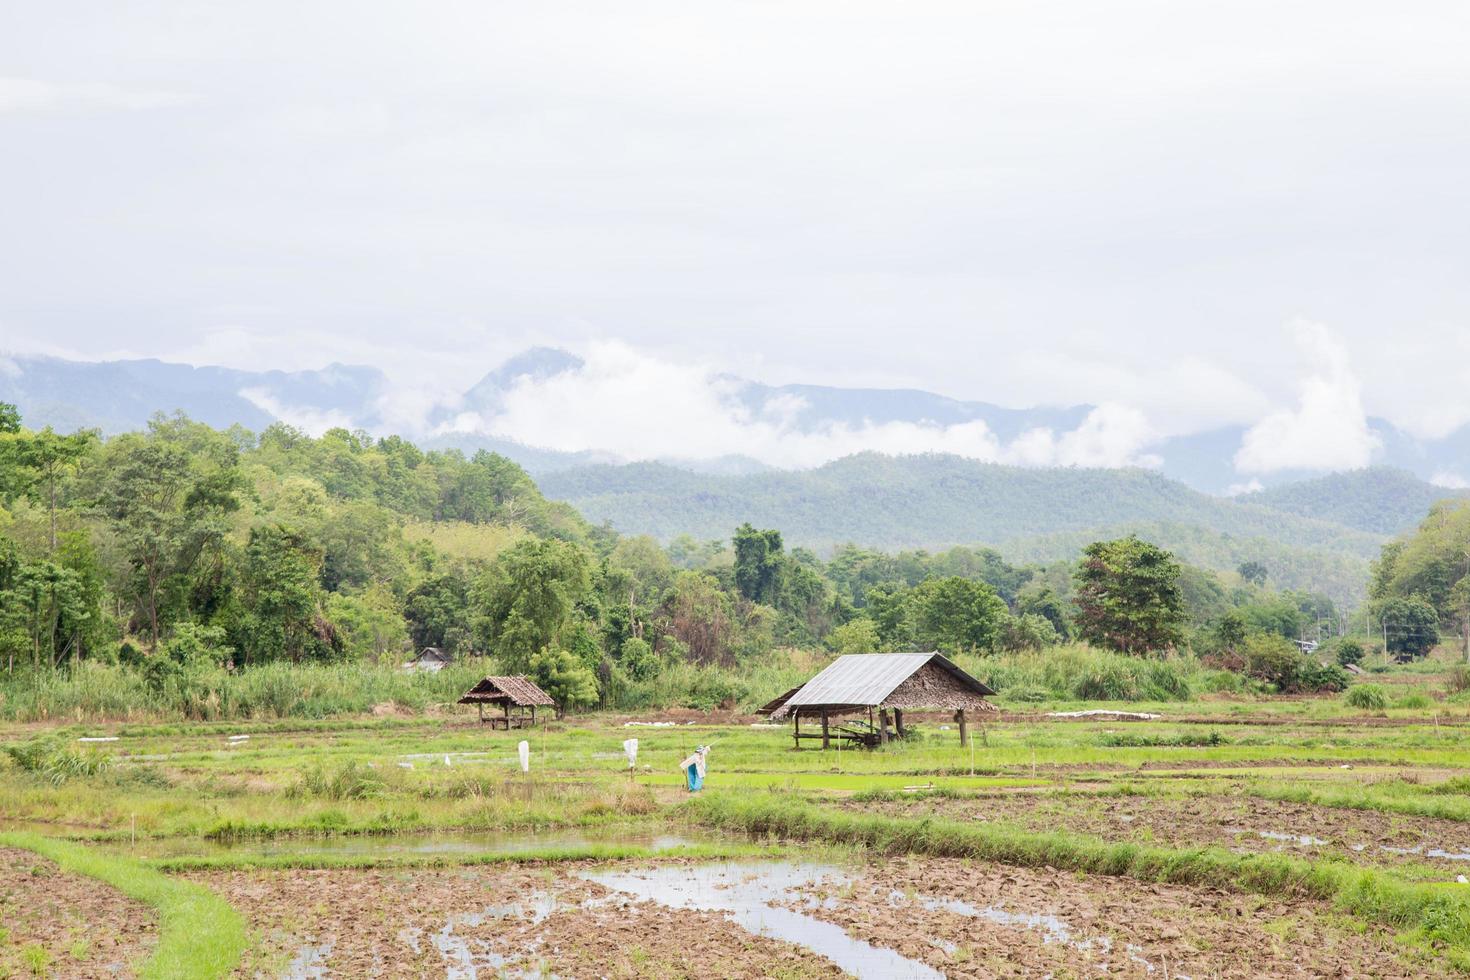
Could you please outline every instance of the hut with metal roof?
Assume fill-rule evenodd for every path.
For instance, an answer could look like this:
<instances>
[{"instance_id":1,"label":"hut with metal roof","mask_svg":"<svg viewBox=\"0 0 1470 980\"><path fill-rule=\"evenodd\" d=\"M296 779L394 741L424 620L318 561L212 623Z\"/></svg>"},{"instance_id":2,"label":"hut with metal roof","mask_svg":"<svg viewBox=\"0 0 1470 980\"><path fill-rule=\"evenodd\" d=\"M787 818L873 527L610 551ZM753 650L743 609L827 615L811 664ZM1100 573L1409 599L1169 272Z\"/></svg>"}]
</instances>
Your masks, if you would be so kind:
<instances>
[{"instance_id":1,"label":"hut with metal roof","mask_svg":"<svg viewBox=\"0 0 1470 980\"><path fill-rule=\"evenodd\" d=\"M820 739L825 750L834 738L870 745L884 744L892 737L903 737L908 733L904 721L904 710L937 709L953 711L959 729L961 745L968 744L967 712L992 712L997 709L985 699L996 692L937 652L919 653L859 654L841 656L801 687L766 706L773 721L791 717L794 723L793 736L798 749L803 739ZM802 718L820 720L820 732L802 732ZM891 710L893 727L888 724Z\"/></svg>"},{"instance_id":2,"label":"hut with metal roof","mask_svg":"<svg viewBox=\"0 0 1470 980\"><path fill-rule=\"evenodd\" d=\"M458 703L478 705L480 722L486 722L485 705L500 705L503 714L498 718L492 714L489 719L492 728L521 728L534 725L536 707L555 707L554 699L525 676L486 676L461 698Z\"/></svg>"}]
</instances>

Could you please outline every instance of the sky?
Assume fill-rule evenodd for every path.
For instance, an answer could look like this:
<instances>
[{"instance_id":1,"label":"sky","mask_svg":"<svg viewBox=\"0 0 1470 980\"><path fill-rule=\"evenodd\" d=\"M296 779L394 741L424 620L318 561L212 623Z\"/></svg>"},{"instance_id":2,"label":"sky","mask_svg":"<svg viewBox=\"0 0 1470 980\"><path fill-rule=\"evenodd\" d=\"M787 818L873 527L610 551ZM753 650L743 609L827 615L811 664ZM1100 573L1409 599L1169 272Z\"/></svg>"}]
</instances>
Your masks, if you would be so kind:
<instances>
[{"instance_id":1,"label":"sky","mask_svg":"<svg viewBox=\"0 0 1470 980\"><path fill-rule=\"evenodd\" d=\"M533 410L544 391L526 390L513 434L574 445L662 418L692 398L717 398L720 373L767 381L914 387L1008 406L1097 404L1090 429L985 449L985 432L931 432L932 442L1008 459L1139 461L1150 439L1230 424L1250 427L1234 459L1242 478L1292 466L1327 469L1365 463L1374 448L1364 419L1378 415L1425 439L1470 423L1470 6L1453 2L909 2L430 2L80 3L52 0L0 9L0 349L89 359L140 356L254 368L373 364L407 390L461 391L507 356L538 343L587 356L556 418ZM610 391L628 404L597 426L585 421ZM755 420L739 418L720 444L763 438ZM892 432L841 433L840 445L912 439ZM809 459L813 453L788 440L774 454Z\"/></svg>"}]
</instances>

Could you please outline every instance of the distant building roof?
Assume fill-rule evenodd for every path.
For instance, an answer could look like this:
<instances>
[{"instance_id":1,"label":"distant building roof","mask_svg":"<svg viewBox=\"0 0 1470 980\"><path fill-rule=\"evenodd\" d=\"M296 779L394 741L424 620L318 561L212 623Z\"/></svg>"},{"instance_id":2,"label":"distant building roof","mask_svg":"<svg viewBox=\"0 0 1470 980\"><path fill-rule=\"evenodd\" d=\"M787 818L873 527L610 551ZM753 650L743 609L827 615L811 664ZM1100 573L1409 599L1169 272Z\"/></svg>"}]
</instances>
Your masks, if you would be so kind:
<instances>
[{"instance_id":1,"label":"distant building roof","mask_svg":"<svg viewBox=\"0 0 1470 980\"><path fill-rule=\"evenodd\" d=\"M858 654L841 656L795 692L783 696L784 702L771 712L774 719L805 709L842 710L891 704L897 707L992 707L981 698L996 693L937 652L895 654Z\"/></svg>"},{"instance_id":2,"label":"distant building roof","mask_svg":"<svg viewBox=\"0 0 1470 980\"><path fill-rule=\"evenodd\" d=\"M518 706L555 706L554 700L534 683L524 676L491 676L483 679L461 698L458 703L472 704L477 703L506 703Z\"/></svg>"}]
</instances>

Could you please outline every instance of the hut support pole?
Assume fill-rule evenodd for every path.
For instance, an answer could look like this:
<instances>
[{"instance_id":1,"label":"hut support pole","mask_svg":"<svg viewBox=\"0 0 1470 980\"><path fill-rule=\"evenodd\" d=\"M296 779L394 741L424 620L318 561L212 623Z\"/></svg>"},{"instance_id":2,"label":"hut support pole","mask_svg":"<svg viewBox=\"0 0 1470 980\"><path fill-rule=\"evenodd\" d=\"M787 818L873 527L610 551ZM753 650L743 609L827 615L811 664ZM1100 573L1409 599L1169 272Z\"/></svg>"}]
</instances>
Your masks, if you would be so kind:
<instances>
[{"instance_id":1,"label":"hut support pole","mask_svg":"<svg viewBox=\"0 0 1470 980\"><path fill-rule=\"evenodd\" d=\"M896 734L900 738L905 738L907 733L904 724L903 713L902 709L894 708L894 718Z\"/></svg>"},{"instance_id":2,"label":"hut support pole","mask_svg":"<svg viewBox=\"0 0 1470 980\"><path fill-rule=\"evenodd\" d=\"M793 739L794 741L794 749L800 750L800 708L793 713L794 725Z\"/></svg>"},{"instance_id":3,"label":"hut support pole","mask_svg":"<svg viewBox=\"0 0 1470 980\"><path fill-rule=\"evenodd\" d=\"M829 748L830 741L829 730L829 719L828 710L824 708L821 712L822 744L823 752Z\"/></svg>"},{"instance_id":4,"label":"hut support pole","mask_svg":"<svg viewBox=\"0 0 1470 980\"><path fill-rule=\"evenodd\" d=\"M484 723L484 717L483 702L477 702L477 706L479 718L479 723L482 724Z\"/></svg>"},{"instance_id":5,"label":"hut support pole","mask_svg":"<svg viewBox=\"0 0 1470 980\"><path fill-rule=\"evenodd\" d=\"M961 746L969 746L969 738L965 710L962 708L957 710L954 717L959 726L960 742Z\"/></svg>"},{"instance_id":6,"label":"hut support pole","mask_svg":"<svg viewBox=\"0 0 1470 980\"><path fill-rule=\"evenodd\" d=\"M880 707L878 711L879 727L879 738L880 744L885 744L889 741L888 730L888 713L886 709Z\"/></svg>"}]
</instances>

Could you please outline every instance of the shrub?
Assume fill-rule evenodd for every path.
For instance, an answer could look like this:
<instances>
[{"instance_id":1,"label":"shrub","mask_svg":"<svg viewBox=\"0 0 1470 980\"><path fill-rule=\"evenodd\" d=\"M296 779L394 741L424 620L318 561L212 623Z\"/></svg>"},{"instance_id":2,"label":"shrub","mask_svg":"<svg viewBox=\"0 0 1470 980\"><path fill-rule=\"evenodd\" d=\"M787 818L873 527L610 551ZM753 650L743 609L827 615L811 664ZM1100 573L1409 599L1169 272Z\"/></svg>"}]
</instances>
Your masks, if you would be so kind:
<instances>
[{"instance_id":1,"label":"shrub","mask_svg":"<svg viewBox=\"0 0 1470 980\"><path fill-rule=\"evenodd\" d=\"M297 783L288 790L288 795L295 797L311 795L334 800L354 800L369 799L381 794L385 786L384 780L376 772L355 762L349 762L331 771L319 764L304 772Z\"/></svg>"},{"instance_id":2,"label":"shrub","mask_svg":"<svg viewBox=\"0 0 1470 980\"><path fill-rule=\"evenodd\" d=\"M1470 690L1470 667L1463 664L1456 666L1450 671L1446 681L1447 694L1458 694Z\"/></svg>"},{"instance_id":3,"label":"shrub","mask_svg":"<svg viewBox=\"0 0 1470 980\"><path fill-rule=\"evenodd\" d=\"M1395 708L1420 710L1430 708L1434 702L1425 694L1421 692L1413 692L1399 698L1394 704Z\"/></svg>"},{"instance_id":4,"label":"shrub","mask_svg":"<svg viewBox=\"0 0 1470 980\"><path fill-rule=\"evenodd\" d=\"M1351 638L1344 638L1336 644L1335 657L1338 664L1345 667L1360 664L1367 653L1362 644Z\"/></svg>"},{"instance_id":5,"label":"shrub","mask_svg":"<svg viewBox=\"0 0 1470 980\"><path fill-rule=\"evenodd\" d=\"M1344 698L1345 703L1352 707L1371 710L1380 710L1386 708L1388 704L1387 694L1381 686L1373 684L1361 684L1350 688Z\"/></svg>"}]
</instances>

